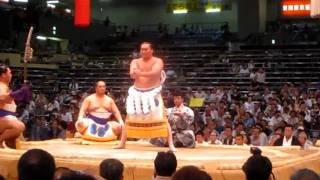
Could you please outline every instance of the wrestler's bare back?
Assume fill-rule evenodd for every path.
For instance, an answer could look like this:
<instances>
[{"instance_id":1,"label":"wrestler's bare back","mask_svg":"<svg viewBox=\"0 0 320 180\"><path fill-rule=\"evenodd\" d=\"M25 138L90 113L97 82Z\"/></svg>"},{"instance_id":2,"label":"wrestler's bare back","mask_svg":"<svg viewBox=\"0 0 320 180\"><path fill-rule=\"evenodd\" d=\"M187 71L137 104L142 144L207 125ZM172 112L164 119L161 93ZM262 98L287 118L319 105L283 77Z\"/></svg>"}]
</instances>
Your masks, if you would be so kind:
<instances>
[{"instance_id":1,"label":"wrestler's bare back","mask_svg":"<svg viewBox=\"0 0 320 180\"><path fill-rule=\"evenodd\" d=\"M132 60L131 64L130 65L130 73L136 69L140 70L142 72L149 72L153 71L155 72L151 75L144 75L133 77L132 77L134 80L134 86L138 88L147 88L156 87L160 85L161 83L161 75L163 68L163 63L162 59L156 57L152 57L152 58L148 60L144 60L141 58Z\"/></svg>"}]
</instances>

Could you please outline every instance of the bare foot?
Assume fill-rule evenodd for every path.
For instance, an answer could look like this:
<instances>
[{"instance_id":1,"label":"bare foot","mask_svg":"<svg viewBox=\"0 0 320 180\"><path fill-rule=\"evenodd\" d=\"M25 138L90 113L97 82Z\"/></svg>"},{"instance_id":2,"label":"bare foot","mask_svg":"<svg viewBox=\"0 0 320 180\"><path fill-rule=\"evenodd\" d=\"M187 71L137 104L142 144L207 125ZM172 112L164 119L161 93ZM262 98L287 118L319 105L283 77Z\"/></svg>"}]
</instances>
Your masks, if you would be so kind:
<instances>
[{"instance_id":1,"label":"bare foot","mask_svg":"<svg viewBox=\"0 0 320 180\"><path fill-rule=\"evenodd\" d=\"M4 144L5 148L16 149L16 143L15 138L14 140L10 140L4 141L3 146Z\"/></svg>"},{"instance_id":2,"label":"bare foot","mask_svg":"<svg viewBox=\"0 0 320 180\"><path fill-rule=\"evenodd\" d=\"M125 145L119 144L117 145L112 149L125 149Z\"/></svg>"},{"instance_id":3,"label":"bare foot","mask_svg":"<svg viewBox=\"0 0 320 180\"><path fill-rule=\"evenodd\" d=\"M171 152L177 152L178 151L174 146L170 146L169 149Z\"/></svg>"}]
</instances>

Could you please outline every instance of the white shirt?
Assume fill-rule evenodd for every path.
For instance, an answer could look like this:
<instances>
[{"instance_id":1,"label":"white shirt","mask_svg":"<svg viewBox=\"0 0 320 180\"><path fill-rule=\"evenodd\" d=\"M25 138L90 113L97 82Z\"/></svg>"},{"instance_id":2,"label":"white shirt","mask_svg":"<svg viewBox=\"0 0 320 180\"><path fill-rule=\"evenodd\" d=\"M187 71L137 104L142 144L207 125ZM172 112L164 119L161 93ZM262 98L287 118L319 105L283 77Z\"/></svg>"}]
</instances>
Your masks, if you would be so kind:
<instances>
[{"instance_id":1,"label":"white shirt","mask_svg":"<svg viewBox=\"0 0 320 180\"><path fill-rule=\"evenodd\" d=\"M269 123L269 126L273 128L277 127L280 123L280 122L284 120L282 116L276 117L277 116L272 116Z\"/></svg>"},{"instance_id":2,"label":"white shirt","mask_svg":"<svg viewBox=\"0 0 320 180\"><path fill-rule=\"evenodd\" d=\"M32 100L31 100L28 105L27 108L27 110L31 113L33 113L35 109L35 102Z\"/></svg>"},{"instance_id":3,"label":"white shirt","mask_svg":"<svg viewBox=\"0 0 320 180\"><path fill-rule=\"evenodd\" d=\"M286 113L283 113L282 116L284 120L284 121L288 122L290 118L290 115Z\"/></svg>"},{"instance_id":4,"label":"white shirt","mask_svg":"<svg viewBox=\"0 0 320 180\"><path fill-rule=\"evenodd\" d=\"M291 146L292 142L292 135L287 141L286 137L283 138L283 142L282 146L287 147Z\"/></svg>"},{"instance_id":5,"label":"white shirt","mask_svg":"<svg viewBox=\"0 0 320 180\"><path fill-rule=\"evenodd\" d=\"M250 77L251 80L255 81L256 79L256 74L253 72L251 72L249 77Z\"/></svg>"},{"instance_id":6,"label":"white shirt","mask_svg":"<svg viewBox=\"0 0 320 180\"><path fill-rule=\"evenodd\" d=\"M240 70L239 74L242 75L249 75L249 73L250 73L248 68L246 69L240 69Z\"/></svg>"},{"instance_id":7,"label":"white shirt","mask_svg":"<svg viewBox=\"0 0 320 180\"><path fill-rule=\"evenodd\" d=\"M209 144L214 145L222 145L223 144L220 140L216 139L215 142L212 143L211 141L208 142Z\"/></svg>"},{"instance_id":8,"label":"white shirt","mask_svg":"<svg viewBox=\"0 0 320 180\"><path fill-rule=\"evenodd\" d=\"M244 105L245 111L250 111L252 113L254 110L254 103L252 102L245 102Z\"/></svg>"},{"instance_id":9,"label":"white shirt","mask_svg":"<svg viewBox=\"0 0 320 180\"><path fill-rule=\"evenodd\" d=\"M65 121L66 122L72 122L73 121L72 114L69 112L64 113L66 114L61 114L61 120Z\"/></svg>"},{"instance_id":10,"label":"white shirt","mask_svg":"<svg viewBox=\"0 0 320 180\"><path fill-rule=\"evenodd\" d=\"M303 149L310 149L313 145L313 143L311 141L307 140L306 141L304 145L303 144Z\"/></svg>"}]
</instances>

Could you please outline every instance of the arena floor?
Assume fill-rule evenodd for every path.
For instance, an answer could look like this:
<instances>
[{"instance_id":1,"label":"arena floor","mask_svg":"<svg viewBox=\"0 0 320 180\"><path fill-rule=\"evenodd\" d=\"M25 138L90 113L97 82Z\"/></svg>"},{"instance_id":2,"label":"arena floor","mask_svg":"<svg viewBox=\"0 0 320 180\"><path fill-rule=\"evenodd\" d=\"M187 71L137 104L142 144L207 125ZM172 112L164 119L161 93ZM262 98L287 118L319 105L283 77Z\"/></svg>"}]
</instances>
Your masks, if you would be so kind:
<instances>
[{"instance_id":1,"label":"arena floor","mask_svg":"<svg viewBox=\"0 0 320 180\"><path fill-rule=\"evenodd\" d=\"M74 139L70 139L65 141L59 140L54 140L38 142L21 142L21 149L17 150L7 149L0 149L0 174L4 175L9 180L17 179L16 165L19 158L27 149L38 148L43 149L54 155L58 166L63 166L84 171L93 174L98 175L99 165L102 160L108 158L116 158L121 160L125 165L125 171L124 175L126 180L150 180L153 175L153 161L158 151L165 151L169 149L163 148L155 147L148 143L142 142L127 142L127 149L118 150L113 148L116 142L100 144L83 144L80 140ZM194 165L206 171L213 176L215 180L225 180L244 179L244 175L241 170L242 165L250 155L249 151L249 147L227 146L197 146L197 149L180 149L175 153L178 160L178 168L185 165ZM314 148L310 150L301 150L297 147L284 148L280 147L263 147L262 150L264 155L268 156L271 160L273 164L273 171L277 179L289 179L290 175L297 169L304 168L310 168L320 173L320 148Z\"/></svg>"}]
</instances>

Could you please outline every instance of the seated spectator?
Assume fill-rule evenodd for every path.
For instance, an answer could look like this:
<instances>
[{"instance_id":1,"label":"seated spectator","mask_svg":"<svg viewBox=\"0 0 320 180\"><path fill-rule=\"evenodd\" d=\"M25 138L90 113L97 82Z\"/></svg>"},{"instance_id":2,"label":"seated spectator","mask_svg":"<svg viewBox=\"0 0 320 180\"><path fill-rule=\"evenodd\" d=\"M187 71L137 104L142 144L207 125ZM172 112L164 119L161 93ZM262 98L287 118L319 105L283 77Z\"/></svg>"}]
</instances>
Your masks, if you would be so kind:
<instances>
[{"instance_id":1,"label":"seated spectator","mask_svg":"<svg viewBox=\"0 0 320 180\"><path fill-rule=\"evenodd\" d=\"M291 176L290 180L320 180L320 179L319 175L315 172L309 169L300 169Z\"/></svg>"},{"instance_id":2,"label":"seated spectator","mask_svg":"<svg viewBox=\"0 0 320 180\"><path fill-rule=\"evenodd\" d=\"M281 137L275 141L274 146L297 146L299 145L300 147L300 142L298 141L296 137L293 136L293 126L289 124L285 126L284 131L284 136Z\"/></svg>"},{"instance_id":3,"label":"seated spectator","mask_svg":"<svg viewBox=\"0 0 320 180\"><path fill-rule=\"evenodd\" d=\"M196 144L207 145L209 144L204 140L204 133L201 131L199 131L196 135Z\"/></svg>"},{"instance_id":4,"label":"seated spectator","mask_svg":"<svg viewBox=\"0 0 320 180\"><path fill-rule=\"evenodd\" d=\"M155 172L154 173L155 177L154 180L171 180L172 176L176 170L177 164L177 160L175 155L171 152L158 152L158 153L154 161Z\"/></svg>"},{"instance_id":5,"label":"seated spectator","mask_svg":"<svg viewBox=\"0 0 320 180\"><path fill-rule=\"evenodd\" d=\"M80 171L78 171L71 170L66 172L60 177L60 180L95 180L97 179L93 176L82 172Z\"/></svg>"},{"instance_id":6,"label":"seated spectator","mask_svg":"<svg viewBox=\"0 0 320 180\"><path fill-rule=\"evenodd\" d=\"M29 150L21 156L18 162L17 168L18 172L18 179L21 180L51 180L53 179L56 167L54 157L46 151L38 149L33 149Z\"/></svg>"},{"instance_id":7,"label":"seated spectator","mask_svg":"<svg viewBox=\"0 0 320 180\"><path fill-rule=\"evenodd\" d=\"M244 124L247 129L252 127L255 123L255 121L253 115L250 111L247 111L245 115L245 119L243 121Z\"/></svg>"},{"instance_id":8,"label":"seated spectator","mask_svg":"<svg viewBox=\"0 0 320 180\"><path fill-rule=\"evenodd\" d=\"M270 136L269 141L269 145L272 146L273 146L276 140L283 136L283 128L281 127L277 127L274 131L272 135Z\"/></svg>"},{"instance_id":9,"label":"seated spectator","mask_svg":"<svg viewBox=\"0 0 320 180\"><path fill-rule=\"evenodd\" d=\"M269 180L271 173L273 176L272 169L272 164L268 157L262 156L261 154L261 150L257 148L251 148L251 153L253 154L244 164L242 168L246 176L246 180ZM274 176L273 179L275 179Z\"/></svg>"},{"instance_id":10,"label":"seated spectator","mask_svg":"<svg viewBox=\"0 0 320 180\"><path fill-rule=\"evenodd\" d=\"M256 126L254 126L251 130L251 134L250 139L251 145L258 146L263 146L267 145L268 142L266 138L263 137L265 136L261 136L262 132L261 133L261 128L260 128Z\"/></svg>"},{"instance_id":11,"label":"seated spectator","mask_svg":"<svg viewBox=\"0 0 320 180\"><path fill-rule=\"evenodd\" d=\"M250 73L249 77L252 83L253 88L255 85L256 87L257 82L256 84L256 70L253 69Z\"/></svg>"},{"instance_id":12,"label":"seated spectator","mask_svg":"<svg viewBox=\"0 0 320 180\"><path fill-rule=\"evenodd\" d=\"M43 140L47 140L49 137L49 129L46 124L46 121L44 117L37 117L36 122L33 126L31 131L31 137L32 135L31 139L35 141Z\"/></svg>"},{"instance_id":13,"label":"seated spectator","mask_svg":"<svg viewBox=\"0 0 320 180\"><path fill-rule=\"evenodd\" d=\"M313 146L313 143L309 140L308 139L307 135L305 131L301 131L298 135L298 140L301 145L303 149L311 149L309 148Z\"/></svg>"},{"instance_id":14,"label":"seated spectator","mask_svg":"<svg viewBox=\"0 0 320 180\"><path fill-rule=\"evenodd\" d=\"M198 167L192 166L185 166L180 169L173 175L172 180L212 180L212 179L209 174L204 171L200 170Z\"/></svg>"},{"instance_id":15,"label":"seated spectator","mask_svg":"<svg viewBox=\"0 0 320 180\"><path fill-rule=\"evenodd\" d=\"M53 120L51 124L50 129L48 135L49 133L49 138L52 139L57 139L60 133L60 129L58 128L59 122L58 120Z\"/></svg>"},{"instance_id":16,"label":"seated spectator","mask_svg":"<svg viewBox=\"0 0 320 180\"><path fill-rule=\"evenodd\" d=\"M195 93L194 92L194 97L197 98L205 98L206 96L206 95L205 91L200 88L199 87Z\"/></svg>"},{"instance_id":17,"label":"seated spectator","mask_svg":"<svg viewBox=\"0 0 320 180\"><path fill-rule=\"evenodd\" d=\"M245 128L243 123L241 122L236 124L235 125L235 129L234 129L232 134L234 137L238 134L240 134L244 132L245 132Z\"/></svg>"},{"instance_id":18,"label":"seated spectator","mask_svg":"<svg viewBox=\"0 0 320 180\"><path fill-rule=\"evenodd\" d=\"M258 83L262 85L266 82L265 81L266 76L265 71L261 68L256 72L255 76L257 76L255 78Z\"/></svg>"},{"instance_id":19,"label":"seated spectator","mask_svg":"<svg viewBox=\"0 0 320 180\"><path fill-rule=\"evenodd\" d=\"M122 162L116 159L104 159L100 164L100 176L107 180L122 180L123 178L124 166Z\"/></svg>"},{"instance_id":20,"label":"seated spectator","mask_svg":"<svg viewBox=\"0 0 320 180\"><path fill-rule=\"evenodd\" d=\"M219 140L218 140L217 136L218 138L218 132L214 130L214 131L211 132L209 140L209 144L216 145L222 145L222 142Z\"/></svg>"},{"instance_id":21,"label":"seated spectator","mask_svg":"<svg viewBox=\"0 0 320 180\"><path fill-rule=\"evenodd\" d=\"M246 146L246 144L244 142L244 136L242 134L238 134L235 139L235 145L240 146Z\"/></svg>"},{"instance_id":22,"label":"seated spectator","mask_svg":"<svg viewBox=\"0 0 320 180\"><path fill-rule=\"evenodd\" d=\"M234 137L232 135L232 127L230 126L225 126L225 128L223 132L221 134L221 138L220 138L224 145L233 145L234 143Z\"/></svg>"},{"instance_id":23,"label":"seated spectator","mask_svg":"<svg viewBox=\"0 0 320 180\"><path fill-rule=\"evenodd\" d=\"M269 124L269 125L273 130L275 127L279 127L280 123L285 120L284 119L281 115L281 112L280 111L276 111L272 117L271 118Z\"/></svg>"},{"instance_id":24,"label":"seated spectator","mask_svg":"<svg viewBox=\"0 0 320 180\"><path fill-rule=\"evenodd\" d=\"M58 127L59 131L58 138L62 139L66 139L67 137L67 126L68 126L67 122L63 121L59 121L59 123Z\"/></svg>"},{"instance_id":25,"label":"seated spectator","mask_svg":"<svg viewBox=\"0 0 320 180\"><path fill-rule=\"evenodd\" d=\"M60 180L63 175L70 172L71 171L73 171L71 169L64 167L57 167L55 171L54 177L53 180Z\"/></svg>"},{"instance_id":26,"label":"seated spectator","mask_svg":"<svg viewBox=\"0 0 320 180\"><path fill-rule=\"evenodd\" d=\"M172 69L168 69L166 72L167 77L170 78L177 78L177 75L175 71L173 70L175 69L170 68Z\"/></svg>"},{"instance_id":27,"label":"seated spectator","mask_svg":"<svg viewBox=\"0 0 320 180\"><path fill-rule=\"evenodd\" d=\"M248 66L240 65L240 69L239 74L241 76L248 76L250 72Z\"/></svg>"}]
</instances>

